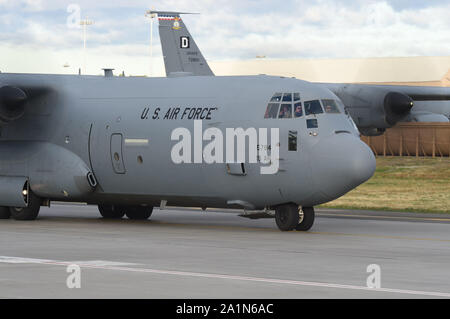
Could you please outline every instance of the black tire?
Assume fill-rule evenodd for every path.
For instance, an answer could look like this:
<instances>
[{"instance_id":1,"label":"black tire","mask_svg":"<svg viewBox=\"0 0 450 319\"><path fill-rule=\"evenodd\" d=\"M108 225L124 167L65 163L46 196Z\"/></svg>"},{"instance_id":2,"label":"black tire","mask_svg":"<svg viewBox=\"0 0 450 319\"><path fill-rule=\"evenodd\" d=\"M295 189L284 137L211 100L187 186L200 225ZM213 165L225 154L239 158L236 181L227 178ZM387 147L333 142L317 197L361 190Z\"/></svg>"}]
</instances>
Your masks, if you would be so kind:
<instances>
[{"instance_id":1,"label":"black tire","mask_svg":"<svg viewBox=\"0 0 450 319\"><path fill-rule=\"evenodd\" d=\"M129 206L125 208L125 213L128 218L132 220L146 220L150 218L152 214L153 208L154 207L148 206Z\"/></svg>"},{"instance_id":2,"label":"black tire","mask_svg":"<svg viewBox=\"0 0 450 319\"><path fill-rule=\"evenodd\" d=\"M0 220L3 219L9 219L11 215L11 213L9 207L0 207Z\"/></svg>"},{"instance_id":3,"label":"black tire","mask_svg":"<svg viewBox=\"0 0 450 319\"><path fill-rule=\"evenodd\" d=\"M315 212L313 207L303 207L302 210L303 213L299 223L296 227L297 232L298 231L306 231L310 230L314 223L315 217Z\"/></svg>"},{"instance_id":4,"label":"black tire","mask_svg":"<svg viewBox=\"0 0 450 319\"><path fill-rule=\"evenodd\" d=\"M278 206L275 211L275 215L276 223L278 227L281 231L291 231L295 229L299 223L300 218L299 209L297 205L293 204L288 204L286 205Z\"/></svg>"},{"instance_id":5,"label":"black tire","mask_svg":"<svg viewBox=\"0 0 450 319\"><path fill-rule=\"evenodd\" d=\"M22 220L20 221L31 220L35 220L37 217L41 208L42 200L31 191L30 191L28 196L28 207L23 208L21 207L11 207L10 210L11 217L16 220Z\"/></svg>"},{"instance_id":6,"label":"black tire","mask_svg":"<svg viewBox=\"0 0 450 319\"><path fill-rule=\"evenodd\" d=\"M105 204L103 205L98 205L98 209L101 215L104 219L122 219L125 214L123 207L117 205Z\"/></svg>"}]
</instances>

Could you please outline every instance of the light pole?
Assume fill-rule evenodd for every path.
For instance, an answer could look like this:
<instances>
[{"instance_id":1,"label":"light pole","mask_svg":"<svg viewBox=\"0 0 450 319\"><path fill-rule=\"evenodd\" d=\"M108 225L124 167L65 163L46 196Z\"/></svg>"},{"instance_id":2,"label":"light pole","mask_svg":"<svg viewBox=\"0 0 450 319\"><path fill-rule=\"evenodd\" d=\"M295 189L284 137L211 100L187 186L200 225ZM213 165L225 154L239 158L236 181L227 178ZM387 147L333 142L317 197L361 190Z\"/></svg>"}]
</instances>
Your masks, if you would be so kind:
<instances>
[{"instance_id":1,"label":"light pole","mask_svg":"<svg viewBox=\"0 0 450 319\"><path fill-rule=\"evenodd\" d=\"M150 76L154 75L153 74L153 20L156 16L157 18L157 14L152 12L153 11L147 11L145 16L151 19L150 32L151 30L150 39Z\"/></svg>"},{"instance_id":2,"label":"light pole","mask_svg":"<svg viewBox=\"0 0 450 319\"><path fill-rule=\"evenodd\" d=\"M87 18L85 19L80 21L80 24L83 28L83 40L84 44L83 48L84 64L83 69L85 74L87 72L86 61L86 51L87 33L87 26L94 24L94 21L90 20Z\"/></svg>"}]
</instances>

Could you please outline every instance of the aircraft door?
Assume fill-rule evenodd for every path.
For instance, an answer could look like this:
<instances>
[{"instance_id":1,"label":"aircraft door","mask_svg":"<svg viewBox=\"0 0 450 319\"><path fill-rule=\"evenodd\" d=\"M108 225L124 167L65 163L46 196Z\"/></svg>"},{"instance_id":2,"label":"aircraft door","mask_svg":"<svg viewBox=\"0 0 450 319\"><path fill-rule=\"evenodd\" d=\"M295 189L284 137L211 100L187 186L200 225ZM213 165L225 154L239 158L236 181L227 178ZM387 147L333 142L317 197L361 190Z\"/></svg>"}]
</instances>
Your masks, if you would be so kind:
<instances>
[{"instance_id":1,"label":"aircraft door","mask_svg":"<svg viewBox=\"0 0 450 319\"><path fill-rule=\"evenodd\" d=\"M111 135L110 150L111 159L113 168L115 173L118 174L124 174L127 172L126 171L123 159L123 135L121 134L116 133Z\"/></svg>"}]
</instances>

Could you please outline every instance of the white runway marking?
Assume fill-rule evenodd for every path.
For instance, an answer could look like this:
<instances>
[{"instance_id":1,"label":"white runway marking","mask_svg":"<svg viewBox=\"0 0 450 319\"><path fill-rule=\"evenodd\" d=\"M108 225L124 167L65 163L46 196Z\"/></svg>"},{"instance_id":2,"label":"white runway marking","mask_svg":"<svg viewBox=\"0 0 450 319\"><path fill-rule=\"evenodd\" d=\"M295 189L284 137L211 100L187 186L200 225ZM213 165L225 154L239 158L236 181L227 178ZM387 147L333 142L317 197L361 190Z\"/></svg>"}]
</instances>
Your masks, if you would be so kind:
<instances>
[{"instance_id":1,"label":"white runway marking","mask_svg":"<svg viewBox=\"0 0 450 319\"><path fill-rule=\"evenodd\" d=\"M26 258L16 257L0 256L0 263L23 264L58 264L60 263L69 265L74 264L78 265L81 267L97 267L120 266L134 266L139 264L129 263L109 261L98 260L84 261L74 261L60 262L52 260L42 259Z\"/></svg>"},{"instance_id":2,"label":"white runway marking","mask_svg":"<svg viewBox=\"0 0 450 319\"><path fill-rule=\"evenodd\" d=\"M22 264L31 264L35 263L38 264L44 264L49 262L53 262L51 260L43 259L38 259L26 258L16 257L0 256L0 263Z\"/></svg>"},{"instance_id":3,"label":"white runway marking","mask_svg":"<svg viewBox=\"0 0 450 319\"><path fill-rule=\"evenodd\" d=\"M423 291L388 288L382 288L376 289L363 286L348 285L329 283L301 281L277 279L256 277L230 275L207 273L199 273L179 271L162 270L143 268L137 268L123 267L127 265L139 265L135 264L103 261L96 261L72 262L41 259L0 256L0 263L26 263L46 265L67 266L76 264L83 268L116 271L144 273L148 273L166 275L192 277L214 279L219 279L266 283L287 285L306 286L324 288L344 289L377 292L426 296L450 298L450 293Z\"/></svg>"}]
</instances>

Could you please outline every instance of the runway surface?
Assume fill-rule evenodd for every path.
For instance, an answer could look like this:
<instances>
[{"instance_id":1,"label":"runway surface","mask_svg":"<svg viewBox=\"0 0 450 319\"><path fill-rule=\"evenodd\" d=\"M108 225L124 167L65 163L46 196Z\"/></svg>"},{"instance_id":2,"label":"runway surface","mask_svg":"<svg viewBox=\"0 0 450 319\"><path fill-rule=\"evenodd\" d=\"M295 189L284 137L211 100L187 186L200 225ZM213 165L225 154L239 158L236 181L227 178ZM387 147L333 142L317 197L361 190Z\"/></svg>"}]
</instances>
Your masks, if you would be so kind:
<instances>
[{"instance_id":1,"label":"runway surface","mask_svg":"<svg viewBox=\"0 0 450 319\"><path fill-rule=\"evenodd\" d=\"M310 232L279 232L273 219L250 220L239 217L235 213L207 212L185 209L155 210L150 221L131 221L126 219L115 221L101 220L95 206L69 205L55 205L50 208L43 208L38 221L26 222L0 219L0 298L270 298L450 298L450 216L353 211L319 210L315 225ZM81 289L68 289L66 282L68 277L67 266L74 264L81 266ZM367 266L377 264L381 270L381 289L367 288Z\"/></svg>"}]
</instances>

